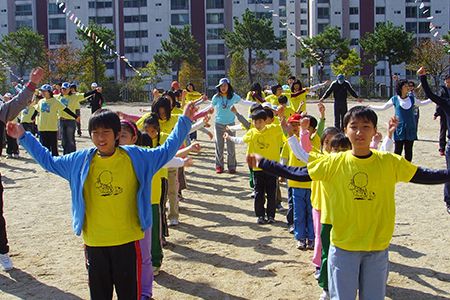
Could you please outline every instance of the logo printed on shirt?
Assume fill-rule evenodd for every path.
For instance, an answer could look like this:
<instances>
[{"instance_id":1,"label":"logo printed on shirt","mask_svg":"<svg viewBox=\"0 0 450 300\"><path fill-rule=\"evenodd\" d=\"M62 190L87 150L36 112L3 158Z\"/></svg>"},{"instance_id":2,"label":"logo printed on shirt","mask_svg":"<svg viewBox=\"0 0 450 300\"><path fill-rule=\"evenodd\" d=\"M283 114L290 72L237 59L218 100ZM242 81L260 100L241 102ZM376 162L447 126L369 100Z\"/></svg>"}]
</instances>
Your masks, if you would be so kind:
<instances>
[{"instance_id":1,"label":"logo printed on shirt","mask_svg":"<svg viewBox=\"0 0 450 300\"><path fill-rule=\"evenodd\" d=\"M117 195L123 192L122 188L117 186L113 186L112 181L113 183L113 176L111 172L107 170L106 170L102 172L101 172L95 183L95 188L97 188L100 192L102 197L103 196L108 196Z\"/></svg>"},{"instance_id":2,"label":"logo printed on shirt","mask_svg":"<svg viewBox=\"0 0 450 300\"><path fill-rule=\"evenodd\" d=\"M63 98L62 100L61 98L61 103L65 105L66 106L68 106L69 102L68 99Z\"/></svg>"},{"instance_id":3,"label":"logo printed on shirt","mask_svg":"<svg viewBox=\"0 0 450 300\"><path fill-rule=\"evenodd\" d=\"M357 172L352 178L348 187L355 197L354 200L370 200L370 201L376 198L376 194L374 192L370 191L367 190L368 180L368 176L366 173L362 172Z\"/></svg>"},{"instance_id":4,"label":"logo printed on shirt","mask_svg":"<svg viewBox=\"0 0 450 300\"><path fill-rule=\"evenodd\" d=\"M51 109L51 104L47 103L42 103L41 108L41 113L50 113Z\"/></svg>"},{"instance_id":5,"label":"logo printed on shirt","mask_svg":"<svg viewBox=\"0 0 450 300\"><path fill-rule=\"evenodd\" d=\"M265 137L263 136L259 136L256 143L258 148L261 149L265 149L269 147L270 146L269 144L265 142Z\"/></svg>"},{"instance_id":6,"label":"logo printed on shirt","mask_svg":"<svg viewBox=\"0 0 450 300\"><path fill-rule=\"evenodd\" d=\"M23 111L23 114L28 114L29 113L29 109L28 108L24 108L26 109L23 109L22 113Z\"/></svg>"}]
</instances>

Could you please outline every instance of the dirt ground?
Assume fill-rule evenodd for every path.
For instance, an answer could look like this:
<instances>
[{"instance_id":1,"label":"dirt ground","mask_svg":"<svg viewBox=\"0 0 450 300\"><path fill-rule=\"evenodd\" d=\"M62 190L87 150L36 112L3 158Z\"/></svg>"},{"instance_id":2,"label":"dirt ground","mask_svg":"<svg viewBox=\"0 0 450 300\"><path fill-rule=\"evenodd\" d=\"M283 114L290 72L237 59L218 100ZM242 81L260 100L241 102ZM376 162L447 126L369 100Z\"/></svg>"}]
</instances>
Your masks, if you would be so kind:
<instances>
[{"instance_id":1,"label":"dirt ground","mask_svg":"<svg viewBox=\"0 0 450 300\"><path fill-rule=\"evenodd\" d=\"M155 278L154 299L318 299L321 291L313 276L315 270L311 263L313 252L296 250L296 242L286 226L284 212L277 213L275 225L257 225L248 183L248 170L244 159L245 145L237 145L238 168L236 174L225 173L217 175L214 171L214 142L199 131L198 135L203 151L192 155L195 165L186 170L188 187L183 193L184 198L181 202L180 225L170 228L169 244L164 250L165 257L160 275ZM16 268L7 273L0 271L0 299L89 299L86 270L84 264L83 240L72 232L69 185L65 180L45 171L22 149L20 159L14 160L1 157L0 168L3 178L5 204L4 208L12 259ZM450 235L449 228L450 216L445 210L442 185L429 186L399 183L396 190L397 210L395 231L390 248L390 274L387 285L387 299L450 299ZM415 142L413 163L428 168L445 168L445 158L438 153L439 120L432 121L435 104L420 108L419 140ZM82 108L83 137L77 139L78 149L92 147L87 131L88 109ZM139 114L138 109L142 104L110 104L110 109ZM379 130L385 135L387 119L394 113L392 108L379 113ZM333 125L333 104L330 100L326 105L327 125ZM309 101L308 105L310 114L318 116L317 101ZM287 208L286 186L282 184L283 204ZM246 113L246 108L238 105L239 112ZM357 101L349 101L349 107L357 105Z\"/></svg>"}]
</instances>

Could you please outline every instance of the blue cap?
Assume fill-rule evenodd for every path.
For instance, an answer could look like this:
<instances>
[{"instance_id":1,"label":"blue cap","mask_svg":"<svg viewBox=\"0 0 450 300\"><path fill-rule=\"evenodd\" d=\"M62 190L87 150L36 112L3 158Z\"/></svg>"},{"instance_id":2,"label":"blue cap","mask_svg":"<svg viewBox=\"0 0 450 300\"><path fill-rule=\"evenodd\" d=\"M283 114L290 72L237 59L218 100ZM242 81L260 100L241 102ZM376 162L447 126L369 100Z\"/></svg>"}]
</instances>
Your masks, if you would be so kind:
<instances>
[{"instance_id":1,"label":"blue cap","mask_svg":"<svg viewBox=\"0 0 450 300\"><path fill-rule=\"evenodd\" d=\"M230 83L230 82L228 78L221 78L218 85L216 85L216 88L220 87L223 83L231 84Z\"/></svg>"},{"instance_id":2,"label":"blue cap","mask_svg":"<svg viewBox=\"0 0 450 300\"><path fill-rule=\"evenodd\" d=\"M343 74L339 74L337 77L338 82L342 84L345 80L345 78Z\"/></svg>"},{"instance_id":3,"label":"blue cap","mask_svg":"<svg viewBox=\"0 0 450 300\"><path fill-rule=\"evenodd\" d=\"M51 86L49 84L46 84L42 85L39 89L39 90L43 90L50 91L52 90Z\"/></svg>"},{"instance_id":4,"label":"blue cap","mask_svg":"<svg viewBox=\"0 0 450 300\"><path fill-rule=\"evenodd\" d=\"M70 89L71 85L69 82L64 82L61 87L61 88L66 89Z\"/></svg>"}]
</instances>

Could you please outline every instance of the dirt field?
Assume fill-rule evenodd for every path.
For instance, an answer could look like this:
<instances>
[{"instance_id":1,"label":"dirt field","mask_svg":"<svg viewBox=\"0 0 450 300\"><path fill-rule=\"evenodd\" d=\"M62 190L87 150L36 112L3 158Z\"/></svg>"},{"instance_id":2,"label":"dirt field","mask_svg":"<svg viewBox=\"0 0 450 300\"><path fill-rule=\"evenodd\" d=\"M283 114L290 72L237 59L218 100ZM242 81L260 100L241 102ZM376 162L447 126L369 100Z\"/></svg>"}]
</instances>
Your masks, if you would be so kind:
<instances>
[{"instance_id":1,"label":"dirt field","mask_svg":"<svg viewBox=\"0 0 450 300\"><path fill-rule=\"evenodd\" d=\"M321 291L313 276L315 270L311 263L313 251L300 251L295 248L296 242L285 225L285 211L276 215L277 223L270 225L257 225L248 183L248 170L244 159L245 145L237 145L238 161L237 174L224 173L217 176L214 170L214 142L199 131L198 136L204 151L192 155L195 166L186 170L189 188L183 192L185 199L181 201L180 225L170 228L169 244L164 250L165 257L160 275L155 278L154 299L318 299ZM7 273L0 272L0 299L89 299L86 270L84 264L83 239L73 234L70 211L70 194L68 182L44 170L22 150L20 160L1 158L0 167L3 178L5 203L4 208L12 257L15 269ZM390 248L390 275L388 280L387 299L450 299L450 235L449 228L450 216L445 209L442 185L432 186L398 183L396 192L397 212L395 231ZM438 154L438 142L439 120L432 121L435 104L420 108L419 140L415 142L413 163L427 168L445 168L445 158ZM88 109L82 108L83 136L76 141L79 149L93 146L87 132ZM387 119L393 114L393 108L379 113L379 130L385 135ZM138 114L139 104L127 105L108 105L112 109ZM327 125L333 125L332 101L325 103L327 110ZM308 102L309 112L318 117L317 102ZM282 185L283 201L287 201L286 187ZM238 105L239 112L245 113L247 109ZM350 101L349 106L357 105L357 101Z\"/></svg>"}]
</instances>

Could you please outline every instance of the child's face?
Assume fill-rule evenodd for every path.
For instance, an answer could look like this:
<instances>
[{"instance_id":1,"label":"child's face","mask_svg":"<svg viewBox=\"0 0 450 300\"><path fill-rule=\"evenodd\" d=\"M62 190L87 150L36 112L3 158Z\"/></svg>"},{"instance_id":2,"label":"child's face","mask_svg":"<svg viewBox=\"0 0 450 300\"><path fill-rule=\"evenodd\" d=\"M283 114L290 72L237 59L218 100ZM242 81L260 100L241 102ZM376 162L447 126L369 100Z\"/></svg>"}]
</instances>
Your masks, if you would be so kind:
<instances>
[{"instance_id":1,"label":"child's face","mask_svg":"<svg viewBox=\"0 0 450 300\"><path fill-rule=\"evenodd\" d=\"M349 139L351 143L354 150L370 150L370 144L373 137L376 133L377 129L372 122L368 119L358 118L352 117L344 130L346 135Z\"/></svg>"},{"instance_id":2,"label":"child's face","mask_svg":"<svg viewBox=\"0 0 450 300\"><path fill-rule=\"evenodd\" d=\"M309 125L308 130L310 133L310 135L314 134L316 131L316 129L311 126L310 127Z\"/></svg>"},{"instance_id":3,"label":"child's face","mask_svg":"<svg viewBox=\"0 0 450 300\"><path fill-rule=\"evenodd\" d=\"M158 110L159 115L161 120L165 120L167 116L166 117L166 112L164 108L162 107L161 106Z\"/></svg>"},{"instance_id":4,"label":"child's face","mask_svg":"<svg viewBox=\"0 0 450 300\"><path fill-rule=\"evenodd\" d=\"M279 102L280 106L285 107L287 106L287 103L280 103Z\"/></svg>"},{"instance_id":5,"label":"child's face","mask_svg":"<svg viewBox=\"0 0 450 300\"><path fill-rule=\"evenodd\" d=\"M330 146L330 142L333 137L335 136L330 134L329 135L325 137L323 144L323 150L327 151L325 152L331 153L332 150Z\"/></svg>"},{"instance_id":6,"label":"child's face","mask_svg":"<svg viewBox=\"0 0 450 300\"><path fill-rule=\"evenodd\" d=\"M291 122L292 127L294 135L299 136L300 128L300 123L298 122Z\"/></svg>"},{"instance_id":7,"label":"child's face","mask_svg":"<svg viewBox=\"0 0 450 300\"><path fill-rule=\"evenodd\" d=\"M265 124L268 125L272 124L272 123L274 120L274 118L267 117L265 121Z\"/></svg>"},{"instance_id":8,"label":"child's face","mask_svg":"<svg viewBox=\"0 0 450 300\"><path fill-rule=\"evenodd\" d=\"M259 131L263 130L265 127L265 120L261 119L256 119L258 120L252 120L252 122L255 128Z\"/></svg>"},{"instance_id":9,"label":"child's face","mask_svg":"<svg viewBox=\"0 0 450 300\"><path fill-rule=\"evenodd\" d=\"M277 87L276 94L274 95L279 96L281 95L283 91L282 87L279 87L278 89Z\"/></svg>"},{"instance_id":10,"label":"child's face","mask_svg":"<svg viewBox=\"0 0 450 300\"><path fill-rule=\"evenodd\" d=\"M293 85L293 89L296 91L300 91L300 85L297 83Z\"/></svg>"},{"instance_id":11,"label":"child's face","mask_svg":"<svg viewBox=\"0 0 450 300\"><path fill-rule=\"evenodd\" d=\"M336 153L345 151L352 150L349 148L345 148L347 147L338 146L340 147L333 147L331 150L332 153Z\"/></svg>"},{"instance_id":12,"label":"child's face","mask_svg":"<svg viewBox=\"0 0 450 300\"><path fill-rule=\"evenodd\" d=\"M98 152L101 154L106 155L110 155L114 153L115 149L115 144L116 140L120 138L120 131L116 136L114 133L113 129L109 128L108 128L99 127L92 130L90 136L91 134L91 139L96 147L98 148Z\"/></svg>"},{"instance_id":13,"label":"child's face","mask_svg":"<svg viewBox=\"0 0 450 300\"><path fill-rule=\"evenodd\" d=\"M122 127L122 129L120 133L119 141L119 145L134 145L137 139L137 136L133 135L131 132L126 129Z\"/></svg>"},{"instance_id":14,"label":"child's face","mask_svg":"<svg viewBox=\"0 0 450 300\"><path fill-rule=\"evenodd\" d=\"M158 133L157 127L156 129L155 127L151 125L144 127L144 131L150 136L152 140L156 138Z\"/></svg>"}]
</instances>

